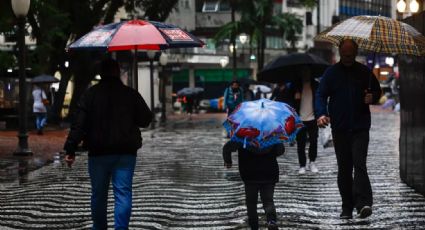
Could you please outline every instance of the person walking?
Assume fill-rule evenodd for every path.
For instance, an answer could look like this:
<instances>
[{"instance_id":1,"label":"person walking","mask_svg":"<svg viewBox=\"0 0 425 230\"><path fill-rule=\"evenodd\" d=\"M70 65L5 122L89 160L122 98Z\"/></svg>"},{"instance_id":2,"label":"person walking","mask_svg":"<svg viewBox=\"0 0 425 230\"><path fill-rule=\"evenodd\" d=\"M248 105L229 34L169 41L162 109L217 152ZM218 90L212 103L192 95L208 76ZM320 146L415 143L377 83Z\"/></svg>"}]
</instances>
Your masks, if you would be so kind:
<instances>
[{"instance_id":1,"label":"person walking","mask_svg":"<svg viewBox=\"0 0 425 230\"><path fill-rule=\"evenodd\" d=\"M132 206L132 183L136 159L137 151L142 145L142 139L139 127L147 127L152 120L153 116L141 95L135 90L124 85L120 79L120 70L118 62L112 59L106 59L101 62L100 76L101 74L101 81L86 91L80 100L76 114L64 146L66 162L70 168L75 160L75 152L78 145L83 139L88 149L88 168L91 185L91 214L93 222L92 230L107 229L107 204L109 184L111 180L115 199L114 212L115 229L128 229Z\"/></svg>"},{"instance_id":2,"label":"person walking","mask_svg":"<svg viewBox=\"0 0 425 230\"><path fill-rule=\"evenodd\" d=\"M266 216L268 229L273 230L278 229L276 209L274 203L274 193L275 185L279 180L279 167L276 158L284 153L285 149L283 144L276 144L269 148L260 152L252 152L236 142L228 141L223 147L223 156L225 168L232 168L232 162L231 153L237 151L238 151L238 158L239 170L241 178L244 183L248 218L248 223L251 229L255 230L259 229L258 215L257 211L258 193L260 193L261 199Z\"/></svg>"},{"instance_id":3,"label":"person walking","mask_svg":"<svg viewBox=\"0 0 425 230\"><path fill-rule=\"evenodd\" d=\"M314 96L318 87L318 83L311 75L311 71L309 66L303 66L303 68L300 68L300 79L297 83L297 89L294 98L295 104L295 108L301 119L304 125L304 126L298 133L296 138L297 146L297 150L300 167L299 170L299 174L305 174L307 169L312 171L310 172L317 173L318 169L315 163L316 157L317 157L318 129L317 123L315 119L314 112ZM308 154L309 158L309 164L307 164L306 154L305 151L307 138L309 142Z\"/></svg>"},{"instance_id":4,"label":"person walking","mask_svg":"<svg viewBox=\"0 0 425 230\"><path fill-rule=\"evenodd\" d=\"M294 98L295 96L295 92L294 88L293 83L289 82L287 83L278 83L278 84L274 89L272 92L272 95L270 96L270 100L273 100L286 103L291 106L294 107L295 107L295 102Z\"/></svg>"},{"instance_id":5,"label":"person walking","mask_svg":"<svg viewBox=\"0 0 425 230\"><path fill-rule=\"evenodd\" d=\"M229 87L225 89L224 96L224 108L227 112L229 116L239 104L243 102L243 98L244 98L243 92L238 81L234 80L235 81L232 81Z\"/></svg>"},{"instance_id":6,"label":"person walking","mask_svg":"<svg viewBox=\"0 0 425 230\"><path fill-rule=\"evenodd\" d=\"M250 89L249 84L244 84L243 87L243 93L244 97L243 100L246 101L251 101L255 99L255 96L253 90Z\"/></svg>"},{"instance_id":7,"label":"person walking","mask_svg":"<svg viewBox=\"0 0 425 230\"><path fill-rule=\"evenodd\" d=\"M360 218L366 218L372 214L372 206L373 202L372 191L366 165L368 151L369 137L369 132L371 124L371 118L369 106L371 104L377 103L382 93L378 80L367 66L355 61L357 55L358 45L352 40L346 39L341 42L339 47L340 61L327 69L321 79L316 97L316 111L317 123L319 127L325 127L330 123L331 127L338 167L338 176L337 181L342 200L342 212L340 216L341 219L348 219L352 218L352 213L355 207Z\"/></svg>"},{"instance_id":8,"label":"person walking","mask_svg":"<svg viewBox=\"0 0 425 230\"><path fill-rule=\"evenodd\" d=\"M33 112L35 115L36 120L35 121L38 136L39 135L43 135L43 130L45 125L47 121L47 106L49 103L47 96L41 85L35 84L33 87L32 93L33 99Z\"/></svg>"}]
</instances>

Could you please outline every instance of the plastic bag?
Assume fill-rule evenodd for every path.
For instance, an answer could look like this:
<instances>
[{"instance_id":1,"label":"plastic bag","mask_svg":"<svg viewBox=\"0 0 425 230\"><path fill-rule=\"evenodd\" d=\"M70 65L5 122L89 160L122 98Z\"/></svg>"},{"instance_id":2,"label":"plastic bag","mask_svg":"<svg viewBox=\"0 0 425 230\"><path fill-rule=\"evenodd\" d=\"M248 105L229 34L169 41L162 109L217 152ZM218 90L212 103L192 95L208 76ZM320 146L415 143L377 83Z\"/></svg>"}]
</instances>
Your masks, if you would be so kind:
<instances>
[{"instance_id":1,"label":"plastic bag","mask_svg":"<svg viewBox=\"0 0 425 230\"><path fill-rule=\"evenodd\" d=\"M331 128L328 126L325 127L327 128L321 128L319 132L319 143L324 147L322 148L332 147L333 145L332 135Z\"/></svg>"}]
</instances>

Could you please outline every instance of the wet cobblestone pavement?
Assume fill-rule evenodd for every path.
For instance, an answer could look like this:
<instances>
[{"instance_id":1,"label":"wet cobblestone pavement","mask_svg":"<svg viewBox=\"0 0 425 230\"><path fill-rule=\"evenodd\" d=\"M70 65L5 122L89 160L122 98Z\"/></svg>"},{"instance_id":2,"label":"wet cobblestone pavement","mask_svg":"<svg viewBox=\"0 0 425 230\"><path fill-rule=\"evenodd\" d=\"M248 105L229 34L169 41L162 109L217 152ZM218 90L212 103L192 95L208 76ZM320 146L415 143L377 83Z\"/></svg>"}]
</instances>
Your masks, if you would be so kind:
<instances>
[{"instance_id":1,"label":"wet cobblestone pavement","mask_svg":"<svg viewBox=\"0 0 425 230\"><path fill-rule=\"evenodd\" d=\"M139 155L134 180L134 203L130 229L246 229L246 209L244 203L243 185L238 176L237 165L229 170L224 170L220 147L224 144L220 120L198 121L180 121L169 127L143 133L144 147ZM398 114L379 112L373 114L368 166L374 197L373 215L367 219L339 220L340 198L336 182L336 160L332 148L319 148L317 163L320 171L317 175L310 172L302 176L298 175L298 162L295 147L288 147L284 156L279 158L280 172L280 182L276 185L275 200L281 229L425 229L425 198L401 182L399 175L398 139L399 135L399 119ZM72 169L66 168L57 158L53 163L31 172L18 180L0 184L0 229L88 229L91 225L89 204L90 188L87 170L87 157L82 153ZM108 213L111 228L113 223L111 204ZM263 212L259 208L262 222L264 218Z\"/></svg>"}]
</instances>

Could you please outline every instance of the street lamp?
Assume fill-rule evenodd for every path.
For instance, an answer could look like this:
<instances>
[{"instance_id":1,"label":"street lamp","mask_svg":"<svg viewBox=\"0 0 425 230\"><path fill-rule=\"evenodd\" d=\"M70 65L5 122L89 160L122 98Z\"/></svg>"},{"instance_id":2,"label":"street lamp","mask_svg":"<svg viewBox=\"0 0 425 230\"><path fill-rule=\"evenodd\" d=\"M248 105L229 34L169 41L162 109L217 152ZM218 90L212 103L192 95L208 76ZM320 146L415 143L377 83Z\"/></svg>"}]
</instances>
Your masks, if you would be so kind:
<instances>
[{"instance_id":1,"label":"street lamp","mask_svg":"<svg viewBox=\"0 0 425 230\"><path fill-rule=\"evenodd\" d=\"M17 149L14 153L14 155L24 155L22 156L32 155L32 153L28 146L27 124L28 120L27 109L27 88L25 70L25 19L29 9L30 5L30 0L12 0L11 3L13 11L16 16L18 20L18 32L17 41L19 52L18 60L19 72L19 130L18 137L19 141Z\"/></svg>"},{"instance_id":2,"label":"street lamp","mask_svg":"<svg viewBox=\"0 0 425 230\"><path fill-rule=\"evenodd\" d=\"M415 13L418 12L419 8L419 3L415 0L411 0L409 6L409 10L411 13ZM405 13L407 5L407 3L403 0L399 0L397 3L397 9L399 13Z\"/></svg>"},{"instance_id":3,"label":"street lamp","mask_svg":"<svg viewBox=\"0 0 425 230\"><path fill-rule=\"evenodd\" d=\"M219 60L219 61L222 68L222 80L224 83L224 69L227 65L229 63L229 59L228 57L224 57Z\"/></svg>"},{"instance_id":4,"label":"street lamp","mask_svg":"<svg viewBox=\"0 0 425 230\"><path fill-rule=\"evenodd\" d=\"M242 51L241 53L243 63L245 61L244 50L244 45L247 41L248 40L248 36L244 33L243 33L239 35L239 39L242 46Z\"/></svg>"},{"instance_id":5,"label":"street lamp","mask_svg":"<svg viewBox=\"0 0 425 230\"><path fill-rule=\"evenodd\" d=\"M168 56L167 54L163 52L159 58L159 62L162 67L161 76L162 74L161 80L162 78L161 93L162 96L161 101L161 122L165 122L166 120L166 83L165 66L167 65L168 61Z\"/></svg>"},{"instance_id":6,"label":"street lamp","mask_svg":"<svg viewBox=\"0 0 425 230\"><path fill-rule=\"evenodd\" d=\"M414 13L418 12L419 9L419 5L417 1L416 0L412 0L409 5L410 11Z\"/></svg>"},{"instance_id":7,"label":"street lamp","mask_svg":"<svg viewBox=\"0 0 425 230\"><path fill-rule=\"evenodd\" d=\"M153 64L154 58L156 54L156 51L152 50L148 50L147 53L150 63L150 105L152 113L155 114L154 109L154 90L153 73ZM151 129L154 129L155 125L155 115L152 116L154 116L152 121L151 124Z\"/></svg>"}]
</instances>

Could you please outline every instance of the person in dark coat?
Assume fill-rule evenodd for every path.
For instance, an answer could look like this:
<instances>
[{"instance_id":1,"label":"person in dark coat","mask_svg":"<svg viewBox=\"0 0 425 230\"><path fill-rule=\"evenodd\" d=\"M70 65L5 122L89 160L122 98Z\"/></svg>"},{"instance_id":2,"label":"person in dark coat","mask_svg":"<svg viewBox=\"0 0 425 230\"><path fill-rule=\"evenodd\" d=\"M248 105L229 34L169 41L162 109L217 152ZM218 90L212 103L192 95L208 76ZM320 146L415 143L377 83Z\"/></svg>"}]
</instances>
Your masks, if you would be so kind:
<instances>
[{"instance_id":1,"label":"person in dark coat","mask_svg":"<svg viewBox=\"0 0 425 230\"><path fill-rule=\"evenodd\" d=\"M299 169L299 174L305 174L307 169L314 173L319 172L315 162L317 155L318 128L314 113L314 100L316 91L318 87L318 83L311 74L311 70L309 66L303 66L300 70L298 78L295 85L296 91L294 96L295 108L298 114L299 114L304 126L297 134L296 140L297 144L297 150L300 168ZM309 142L308 154L309 160L309 164L307 164L306 154L305 151L307 138Z\"/></svg>"},{"instance_id":2,"label":"person in dark coat","mask_svg":"<svg viewBox=\"0 0 425 230\"><path fill-rule=\"evenodd\" d=\"M64 146L66 162L70 168L75 160L75 153L78 145L83 139L88 149L88 167L91 184L91 214L93 222L93 229L107 229L107 204L109 184L112 179L115 202L114 209L115 229L128 229L132 205L132 182L136 160L137 151L142 145L142 139L139 127L147 127L151 122L153 115L140 94L135 90L124 85L120 79L120 70L118 62L112 59L106 59L101 62L101 81L96 85L88 89L82 97L78 105L78 109Z\"/></svg>"},{"instance_id":3,"label":"person in dark coat","mask_svg":"<svg viewBox=\"0 0 425 230\"><path fill-rule=\"evenodd\" d=\"M224 108L227 112L227 115L230 115L236 108L239 104L243 102L244 98L243 90L241 89L240 84L238 81L235 80L231 82L230 86L225 89L224 94Z\"/></svg>"},{"instance_id":4,"label":"person in dark coat","mask_svg":"<svg viewBox=\"0 0 425 230\"><path fill-rule=\"evenodd\" d=\"M287 83L279 83L275 89L274 87L274 89L271 96L270 95L270 100L272 100L286 103L292 107L296 106L295 105L294 96L295 98L295 88L293 83L289 82Z\"/></svg>"},{"instance_id":5,"label":"person in dark coat","mask_svg":"<svg viewBox=\"0 0 425 230\"><path fill-rule=\"evenodd\" d=\"M227 169L232 167L232 162L231 153L237 151L238 151L238 160L240 176L245 186L245 192L249 226L254 230L259 229L258 216L257 210L258 192L260 195L266 215L268 229L278 229L276 210L273 198L275 185L279 180L279 167L276 158L284 153L285 149L283 144L277 144L268 149L261 152L252 152L236 142L228 141L223 147L223 153L224 165Z\"/></svg>"},{"instance_id":6,"label":"person in dark coat","mask_svg":"<svg viewBox=\"0 0 425 230\"><path fill-rule=\"evenodd\" d=\"M378 80L367 66L355 61L358 48L357 44L352 40L343 40L339 47L340 61L327 69L321 79L316 96L316 103L315 110L318 127L326 127L330 122L338 166L338 186L342 199L342 212L339 218L348 219L352 218L352 213L355 207L360 218L366 218L372 214L372 206L373 202L371 186L367 171L366 163L368 151L369 137L369 131L371 124L371 116L369 106L371 104L377 103L382 93Z\"/></svg>"}]
</instances>

